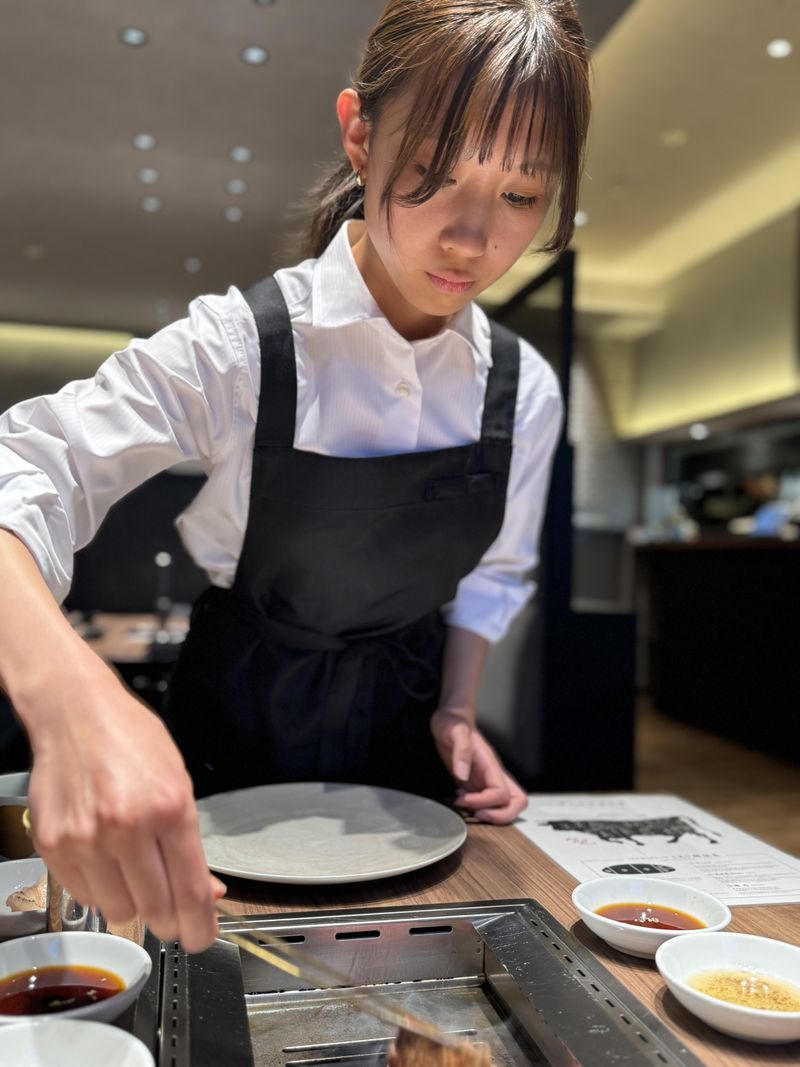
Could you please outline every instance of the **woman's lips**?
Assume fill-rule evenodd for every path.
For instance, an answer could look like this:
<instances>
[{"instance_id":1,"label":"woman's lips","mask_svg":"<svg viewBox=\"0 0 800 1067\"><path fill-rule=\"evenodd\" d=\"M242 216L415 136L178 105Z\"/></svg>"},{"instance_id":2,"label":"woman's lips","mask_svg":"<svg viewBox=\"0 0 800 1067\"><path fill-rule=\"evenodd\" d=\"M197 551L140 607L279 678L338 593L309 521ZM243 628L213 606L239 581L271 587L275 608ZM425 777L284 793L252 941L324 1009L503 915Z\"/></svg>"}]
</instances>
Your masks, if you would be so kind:
<instances>
[{"instance_id":1,"label":"woman's lips","mask_svg":"<svg viewBox=\"0 0 800 1067\"><path fill-rule=\"evenodd\" d=\"M439 289L445 292L452 293L463 293L473 286L474 282L471 280L456 280L426 272L427 276L434 285Z\"/></svg>"}]
</instances>

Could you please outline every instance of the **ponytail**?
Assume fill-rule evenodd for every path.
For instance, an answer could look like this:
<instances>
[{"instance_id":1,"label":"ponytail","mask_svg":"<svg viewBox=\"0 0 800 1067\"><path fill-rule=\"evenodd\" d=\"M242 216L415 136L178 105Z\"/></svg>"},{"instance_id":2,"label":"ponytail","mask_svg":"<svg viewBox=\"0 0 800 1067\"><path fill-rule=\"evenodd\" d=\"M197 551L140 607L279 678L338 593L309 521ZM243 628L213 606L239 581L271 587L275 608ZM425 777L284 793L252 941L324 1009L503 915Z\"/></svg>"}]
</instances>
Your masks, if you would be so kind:
<instances>
[{"instance_id":1,"label":"ponytail","mask_svg":"<svg viewBox=\"0 0 800 1067\"><path fill-rule=\"evenodd\" d=\"M356 184L356 176L347 157L328 166L320 179L309 193L311 216L307 231L304 236L304 247L300 250L303 257L319 257L346 219L364 219L364 188Z\"/></svg>"}]
</instances>

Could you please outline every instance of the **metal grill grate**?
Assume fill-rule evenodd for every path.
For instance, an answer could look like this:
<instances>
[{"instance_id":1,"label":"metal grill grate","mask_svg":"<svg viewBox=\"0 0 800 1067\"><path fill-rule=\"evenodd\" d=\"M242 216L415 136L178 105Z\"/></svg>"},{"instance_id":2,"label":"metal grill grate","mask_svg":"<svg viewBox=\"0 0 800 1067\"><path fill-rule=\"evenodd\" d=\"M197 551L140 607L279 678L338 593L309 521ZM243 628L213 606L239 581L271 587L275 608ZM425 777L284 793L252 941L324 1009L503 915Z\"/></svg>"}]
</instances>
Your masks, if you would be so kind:
<instances>
[{"instance_id":1,"label":"metal grill grate","mask_svg":"<svg viewBox=\"0 0 800 1067\"><path fill-rule=\"evenodd\" d=\"M386 1025L358 1010L359 991L382 995L450 1033L473 1037L490 1045L495 1067L546 1065L572 1067L611 1061L618 1067L701 1067L700 1061L542 907L532 900L456 905L225 919L222 928L281 937L352 978L355 984L346 991L303 989L300 982L222 941L200 956L186 957L175 944L164 947L161 964L161 1006L158 1067L312 1067L339 1064L349 1067L383 1067L392 1036Z\"/></svg>"}]
</instances>

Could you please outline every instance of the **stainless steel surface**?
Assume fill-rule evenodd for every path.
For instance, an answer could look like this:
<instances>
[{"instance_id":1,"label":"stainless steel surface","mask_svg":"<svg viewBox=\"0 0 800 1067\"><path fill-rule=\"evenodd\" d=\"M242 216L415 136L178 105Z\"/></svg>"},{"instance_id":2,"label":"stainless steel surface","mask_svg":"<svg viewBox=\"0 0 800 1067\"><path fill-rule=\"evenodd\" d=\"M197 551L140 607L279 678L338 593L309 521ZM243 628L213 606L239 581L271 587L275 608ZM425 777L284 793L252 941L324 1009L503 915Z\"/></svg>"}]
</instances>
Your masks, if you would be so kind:
<instances>
[{"instance_id":1,"label":"stainless steel surface","mask_svg":"<svg viewBox=\"0 0 800 1067\"><path fill-rule=\"evenodd\" d=\"M328 1003L335 999L341 1007L341 1001L353 999L350 989L353 985L352 977L330 967L285 940L273 936L262 929L255 933L239 933L227 929L222 932L222 939L237 946L258 959L294 977L304 985L324 990ZM429 1022L416 1015L406 1006L395 1002L383 995L379 996L363 991L358 994L357 1007L360 1012L364 1012L396 1029L400 1028L440 1044L455 1046L457 1041Z\"/></svg>"},{"instance_id":2,"label":"stainless steel surface","mask_svg":"<svg viewBox=\"0 0 800 1067\"><path fill-rule=\"evenodd\" d=\"M209 952L189 958L175 944L162 947L158 1067L312 1067L335 1063L358 1067L382 1065L396 1030L359 1010L359 998L384 996L453 1035L466 1036L488 1043L496 1067L549 1064L565 1067L603 1063L624 1067L699 1067L700 1061L546 911L533 900L223 919L222 932L272 935L353 978L345 1000L338 999L339 990L304 988L302 981L220 940Z\"/></svg>"}]
</instances>

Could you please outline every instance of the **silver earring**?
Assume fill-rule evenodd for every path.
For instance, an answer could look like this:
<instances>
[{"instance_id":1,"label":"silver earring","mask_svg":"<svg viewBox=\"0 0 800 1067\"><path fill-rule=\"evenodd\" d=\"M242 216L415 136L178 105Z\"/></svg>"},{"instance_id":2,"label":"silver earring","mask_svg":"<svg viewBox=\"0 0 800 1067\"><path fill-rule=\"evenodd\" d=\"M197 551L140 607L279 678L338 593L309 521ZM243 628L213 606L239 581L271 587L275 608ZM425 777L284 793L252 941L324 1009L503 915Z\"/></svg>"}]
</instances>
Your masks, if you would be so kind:
<instances>
[{"instance_id":1,"label":"silver earring","mask_svg":"<svg viewBox=\"0 0 800 1067\"><path fill-rule=\"evenodd\" d=\"M355 175L356 183L358 187L363 188L364 186L364 182L360 170L358 170Z\"/></svg>"}]
</instances>

